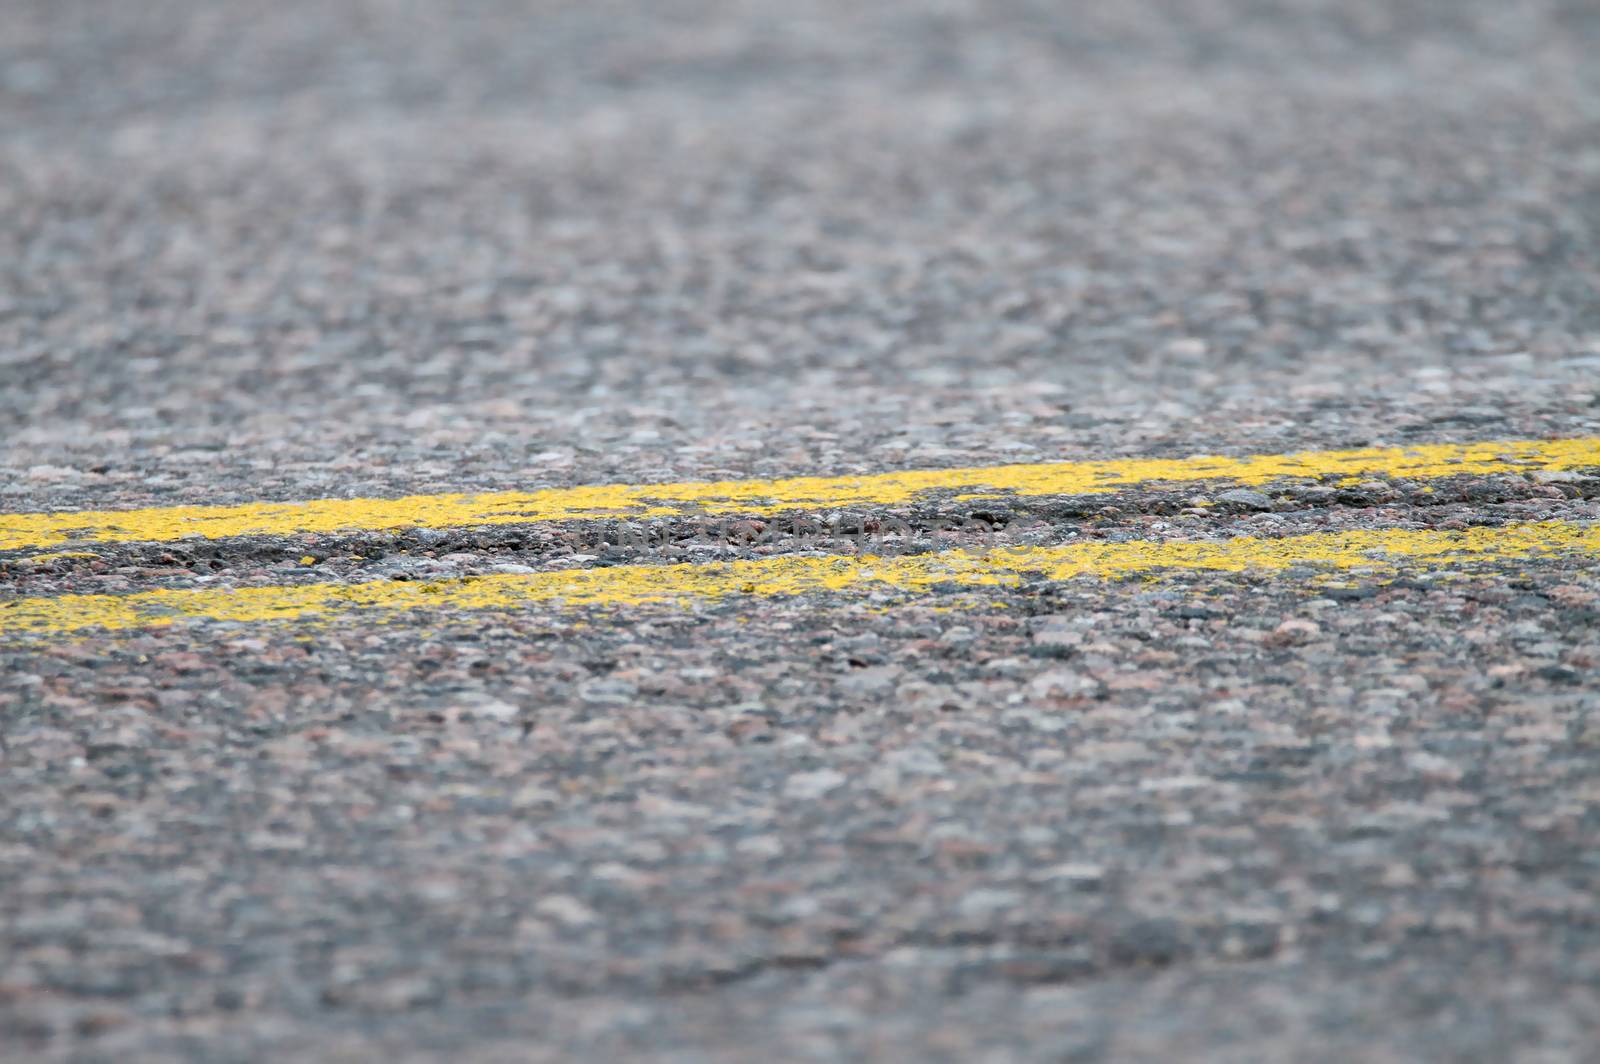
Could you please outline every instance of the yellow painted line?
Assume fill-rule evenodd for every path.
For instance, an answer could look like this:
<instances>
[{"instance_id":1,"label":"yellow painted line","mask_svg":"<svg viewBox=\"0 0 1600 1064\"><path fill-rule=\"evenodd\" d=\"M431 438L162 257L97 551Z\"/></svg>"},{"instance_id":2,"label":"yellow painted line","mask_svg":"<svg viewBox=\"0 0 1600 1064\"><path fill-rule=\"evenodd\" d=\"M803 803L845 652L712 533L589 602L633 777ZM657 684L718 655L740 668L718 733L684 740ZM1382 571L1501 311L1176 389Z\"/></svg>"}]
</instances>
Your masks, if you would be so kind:
<instances>
[{"instance_id":1,"label":"yellow painted line","mask_svg":"<svg viewBox=\"0 0 1600 1064\"><path fill-rule=\"evenodd\" d=\"M1362 569L1364 578L1382 579L1398 572L1564 555L1600 559L1600 525L1550 521L1456 531L1371 530L1271 538L1240 537L1219 541L1086 542L1046 547L1016 547L903 556L821 557L792 555L715 564L638 565L529 574L498 574L431 583L382 581L263 587L159 590L121 595L63 595L0 602L0 638L50 637L94 629L117 631L200 621L321 623L343 616L346 623L377 623L416 610L511 610L529 607L608 607L705 602L733 597L777 598L815 593L858 595L881 591L918 595L937 585L1013 587L1027 577L1066 580L1076 577L1124 578L1170 570L1279 573L1293 567L1313 567L1328 574Z\"/></svg>"},{"instance_id":2,"label":"yellow painted line","mask_svg":"<svg viewBox=\"0 0 1600 1064\"><path fill-rule=\"evenodd\" d=\"M169 541L191 536L210 538L406 528L437 528L611 517L647 518L695 513L712 514L908 504L935 491L957 491L967 500L1001 495L1040 496L1106 493L1142 484L1217 481L1254 486L1291 478L1434 478L1457 475L1600 468L1600 436L1273 454L1234 458L1207 456L1172 459L1121 459L994 466L847 476L640 485L620 484L495 493L418 495L392 499L327 499L297 502L0 515L0 550L37 549L72 543Z\"/></svg>"}]
</instances>

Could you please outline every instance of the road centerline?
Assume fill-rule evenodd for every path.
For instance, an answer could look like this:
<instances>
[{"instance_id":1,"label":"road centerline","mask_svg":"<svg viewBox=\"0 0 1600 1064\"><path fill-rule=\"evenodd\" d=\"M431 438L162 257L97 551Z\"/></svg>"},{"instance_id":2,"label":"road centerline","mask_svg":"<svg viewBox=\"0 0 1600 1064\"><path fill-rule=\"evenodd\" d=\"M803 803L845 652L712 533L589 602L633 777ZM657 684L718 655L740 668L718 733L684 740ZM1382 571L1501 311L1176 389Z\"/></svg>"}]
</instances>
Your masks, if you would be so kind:
<instances>
[{"instance_id":1,"label":"road centerline","mask_svg":"<svg viewBox=\"0 0 1600 1064\"><path fill-rule=\"evenodd\" d=\"M730 562L619 566L522 574L493 574L426 582L366 581L237 588L163 589L118 595L78 594L18 599L0 603L0 640L50 638L91 630L122 631L196 621L251 623L290 621L313 626L352 613L374 622L424 609L487 611L537 607L621 607L709 602L735 597L773 599L817 593L855 595L883 591L918 596L947 587L971 588L1019 586L1024 580L1062 581L1084 576L1119 580L1167 571L1278 574L1307 566L1326 573L1359 571L1376 580L1396 573L1556 556L1600 557L1600 525L1557 520L1450 531L1383 529L1213 540L1081 542L1045 547L1004 547L897 556L786 556Z\"/></svg>"},{"instance_id":2,"label":"road centerline","mask_svg":"<svg viewBox=\"0 0 1600 1064\"><path fill-rule=\"evenodd\" d=\"M240 536L459 527L610 518L642 519L697 514L773 513L789 510L906 505L946 492L967 502L986 498L1098 495L1142 485L1219 482L1250 487L1297 479L1436 479L1460 475L1515 474L1600 468L1600 436L1561 439L1494 441L1250 455L1241 457L1196 456L1174 459L1133 458L985 466L841 476L802 476L772 479L598 485L515 491L414 495L396 498L362 498L37 513L0 514L0 550L41 550L75 544L172 541L192 537L220 539Z\"/></svg>"}]
</instances>

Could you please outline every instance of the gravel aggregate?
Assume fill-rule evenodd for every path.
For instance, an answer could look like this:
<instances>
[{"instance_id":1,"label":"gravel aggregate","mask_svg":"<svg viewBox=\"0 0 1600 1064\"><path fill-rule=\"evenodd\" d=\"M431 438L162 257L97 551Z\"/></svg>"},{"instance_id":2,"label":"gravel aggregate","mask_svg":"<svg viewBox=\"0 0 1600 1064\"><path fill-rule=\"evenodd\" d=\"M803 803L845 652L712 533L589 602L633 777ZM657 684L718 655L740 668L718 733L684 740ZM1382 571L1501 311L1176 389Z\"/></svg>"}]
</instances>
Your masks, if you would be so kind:
<instances>
[{"instance_id":1,"label":"gravel aggregate","mask_svg":"<svg viewBox=\"0 0 1600 1064\"><path fill-rule=\"evenodd\" d=\"M1600 437L1600 15L1590 0L1265 0L1045 2L310 0L8 0L0 5L0 513L869 472L1103 457L1259 453L1431 442ZM912 603L821 595L633 610L420 611L390 624L207 624L0 647L0 1051L7 1060L843 1060L1592 1061L1600 1039L1600 573L1592 559L1553 557L1324 587L1300 574L1211 573L941 590ZM1352 483L1149 486L1109 495L981 502L936 495L894 510L731 515L724 523L603 521L139 543L0 553L0 605L29 596L379 580L860 551L850 536L796 536L784 521L901 524L884 550L1597 520L1599 469Z\"/></svg>"}]
</instances>

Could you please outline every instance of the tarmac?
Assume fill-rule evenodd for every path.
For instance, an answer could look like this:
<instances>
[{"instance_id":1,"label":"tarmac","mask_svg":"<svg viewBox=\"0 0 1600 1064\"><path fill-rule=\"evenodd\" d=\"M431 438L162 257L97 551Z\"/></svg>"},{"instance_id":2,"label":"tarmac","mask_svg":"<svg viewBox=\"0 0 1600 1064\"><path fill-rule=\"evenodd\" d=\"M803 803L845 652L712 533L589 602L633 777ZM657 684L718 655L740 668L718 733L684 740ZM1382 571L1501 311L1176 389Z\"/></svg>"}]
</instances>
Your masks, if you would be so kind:
<instances>
[{"instance_id":1,"label":"tarmac","mask_svg":"<svg viewBox=\"0 0 1600 1064\"><path fill-rule=\"evenodd\" d=\"M1600 72L1600 11L1585 0L834 3L154 0L139 4L3 0L0 23L0 1051L7 1061L317 1060L1592 1061L1600 1041Z\"/></svg>"}]
</instances>

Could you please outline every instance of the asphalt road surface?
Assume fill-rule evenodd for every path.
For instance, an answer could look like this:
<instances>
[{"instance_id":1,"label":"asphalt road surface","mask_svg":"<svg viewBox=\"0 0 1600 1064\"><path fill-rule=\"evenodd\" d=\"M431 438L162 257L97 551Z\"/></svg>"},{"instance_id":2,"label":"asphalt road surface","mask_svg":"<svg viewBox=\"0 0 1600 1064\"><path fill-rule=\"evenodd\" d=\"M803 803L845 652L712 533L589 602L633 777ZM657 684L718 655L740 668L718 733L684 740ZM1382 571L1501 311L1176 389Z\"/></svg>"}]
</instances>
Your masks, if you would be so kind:
<instances>
[{"instance_id":1,"label":"asphalt road surface","mask_svg":"<svg viewBox=\"0 0 1600 1064\"><path fill-rule=\"evenodd\" d=\"M0 0L0 1057L35 1060L1593 1061L1600 1058L1600 55L1600 9L1590 0L1347 0L511 3L488 0Z\"/></svg>"}]
</instances>

